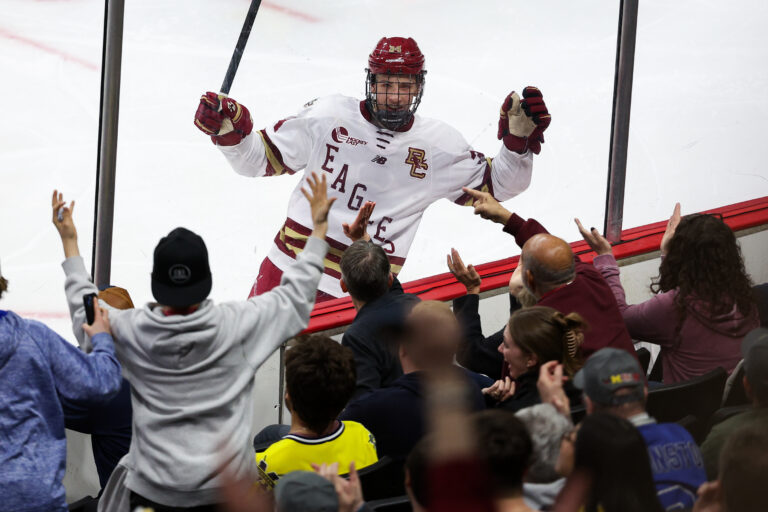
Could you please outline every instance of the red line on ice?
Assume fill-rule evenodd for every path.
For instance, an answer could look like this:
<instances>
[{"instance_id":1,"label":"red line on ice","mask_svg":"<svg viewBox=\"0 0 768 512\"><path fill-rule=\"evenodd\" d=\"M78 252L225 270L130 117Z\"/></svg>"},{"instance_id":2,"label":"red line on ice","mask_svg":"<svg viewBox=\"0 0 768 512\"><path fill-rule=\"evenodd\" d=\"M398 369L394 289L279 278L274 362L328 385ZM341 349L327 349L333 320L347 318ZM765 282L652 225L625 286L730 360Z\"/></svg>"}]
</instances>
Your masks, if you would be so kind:
<instances>
[{"instance_id":1,"label":"red line on ice","mask_svg":"<svg viewBox=\"0 0 768 512\"><path fill-rule=\"evenodd\" d=\"M267 8L275 10L287 15L312 23L316 23L321 21L321 19L306 13L299 11L286 7L270 2L264 2L262 5Z\"/></svg>"},{"instance_id":2,"label":"red line on ice","mask_svg":"<svg viewBox=\"0 0 768 512\"><path fill-rule=\"evenodd\" d=\"M71 61L93 71L99 71L100 66L81 58L42 43L11 32L0 27L0 37L15 41L53 55L59 56L66 61Z\"/></svg>"}]
</instances>

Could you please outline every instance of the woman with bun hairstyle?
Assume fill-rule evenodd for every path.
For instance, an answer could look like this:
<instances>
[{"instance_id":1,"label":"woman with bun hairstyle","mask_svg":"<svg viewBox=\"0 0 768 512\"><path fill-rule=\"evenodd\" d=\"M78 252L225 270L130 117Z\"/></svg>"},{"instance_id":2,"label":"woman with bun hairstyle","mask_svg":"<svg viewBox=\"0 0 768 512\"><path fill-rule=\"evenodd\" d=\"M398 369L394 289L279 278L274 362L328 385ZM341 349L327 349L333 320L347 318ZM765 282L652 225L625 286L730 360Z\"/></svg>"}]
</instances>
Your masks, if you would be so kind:
<instances>
[{"instance_id":1,"label":"woman with bun hairstyle","mask_svg":"<svg viewBox=\"0 0 768 512\"><path fill-rule=\"evenodd\" d=\"M565 315L552 308L541 306L536 306L519 310L512 314L503 333L503 339L498 348L508 367L509 374L482 392L497 406L514 412L541 402L536 384L540 368L543 363L555 360L563 365L565 375L572 376L583 365L578 351L587 325L580 315L573 313ZM566 381L565 390L573 405L578 405L581 394Z\"/></svg>"}]
</instances>

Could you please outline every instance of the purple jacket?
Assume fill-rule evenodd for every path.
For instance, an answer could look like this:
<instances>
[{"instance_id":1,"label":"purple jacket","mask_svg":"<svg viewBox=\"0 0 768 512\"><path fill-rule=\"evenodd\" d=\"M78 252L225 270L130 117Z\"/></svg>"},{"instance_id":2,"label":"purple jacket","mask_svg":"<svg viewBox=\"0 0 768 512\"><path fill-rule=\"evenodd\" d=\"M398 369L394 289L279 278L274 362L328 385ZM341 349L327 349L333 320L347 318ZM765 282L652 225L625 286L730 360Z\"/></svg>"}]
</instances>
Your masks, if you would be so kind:
<instances>
[{"instance_id":1,"label":"purple jacket","mask_svg":"<svg viewBox=\"0 0 768 512\"><path fill-rule=\"evenodd\" d=\"M624 290L620 281L620 271L614 256L609 254L596 256L593 263L610 285L632 338L660 345L662 353L663 379L666 384L689 380L721 366L730 373L741 358L740 346L742 338L751 330L759 326L759 320L756 311L746 318L735 307L727 314L712 317L705 314L703 304L696 301L690 301L685 320L677 335L679 316L674 300L677 292L673 290L657 294L643 303L632 305L627 304Z\"/></svg>"}]
</instances>

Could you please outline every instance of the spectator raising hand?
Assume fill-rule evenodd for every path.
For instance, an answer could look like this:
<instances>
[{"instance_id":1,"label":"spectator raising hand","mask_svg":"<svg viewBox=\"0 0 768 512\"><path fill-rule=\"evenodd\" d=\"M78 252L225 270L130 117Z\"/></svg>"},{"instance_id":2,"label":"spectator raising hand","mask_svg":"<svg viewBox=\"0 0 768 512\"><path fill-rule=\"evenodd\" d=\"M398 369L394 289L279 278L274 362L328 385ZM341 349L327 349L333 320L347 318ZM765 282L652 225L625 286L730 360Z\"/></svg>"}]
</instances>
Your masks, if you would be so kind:
<instances>
[{"instance_id":1,"label":"spectator raising hand","mask_svg":"<svg viewBox=\"0 0 768 512\"><path fill-rule=\"evenodd\" d=\"M328 228L328 214L332 205L336 199L335 197L328 199L327 194L327 181L324 173L319 179L317 173L314 172L306 179L309 186L309 191L303 188L301 190L303 194L309 202L313 224L312 236L324 239Z\"/></svg>"},{"instance_id":2,"label":"spectator raising hand","mask_svg":"<svg viewBox=\"0 0 768 512\"><path fill-rule=\"evenodd\" d=\"M467 194L472 197L474 201L473 206L475 214L499 224L506 224L512 215L510 211L505 208L489 193L463 187L462 190Z\"/></svg>"},{"instance_id":3,"label":"spectator raising hand","mask_svg":"<svg viewBox=\"0 0 768 512\"><path fill-rule=\"evenodd\" d=\"M552 405L562 414L567 417L570 417L570 403L563 387L563 383L565 379L563 375L563 365L554 360L541 364L537 386L542 403L548 403Z\"/></svg>"},{"instance_id":4,"label":"spectator raising hand","mask_svg":"<svg viewBox=\"0 0 768 512\"><path fill-rule=\"evenodd\" d=\"M65 254L66 259L73 256L79 256L79 249L77 243L77 231L74 224L73 217L73 212L76 201L71 201L68 207L63 199L63 194L54 189L52 197L52 221L60 236Z\"/></svg>"},{"instance_id":5,"label":"spectator raising hand","mask_svg":"<svg viewBox=\"0 0 768 512\"><path fill-rule=\"evenodd\" d=\"M339 464L337 462L330 464L321 464L323 465L311 464L315 472L327 480L333 485L338 497L339 503L339 512L357 512L361 510L371 510L367 507L365 507L362 488L358 474L355 467L355 463L351 462L349 466L348 480L338 475Z\"/></svg>"},{"instance_id":6,"label":"spectator raising hand","mask_svg":"<svg viewBox=\"0 0 768 512\"><path fill-rule=\"evenodd\" d=\"M592 227L587 231L583 226L579 219L575 218L574 220L577 225L581 235L593 251L599 255L612 254L612 247L610 243L596 228Z\"/></svg>"},{"instance_id":7,"label":"spectator raising hand","mask_svg":"<svg viewBox=\"0 0 768 512\"><path fill-rule=\"evenodd\" d=\"M672 215L668 221L665 232L660 243L660 247L661 255L664 256L669 252L669 245L681 220L681 207L679 202L675 204L675 206Z\"/></svg>"},{"instance_id":8,"label":"spectator raising hand","mask_svg":"<svg viewBox=\"0 0 768 512\"><path fill-rule=\"evenodd\" d=\"M357 216L352 224L342 223L343 233L353 242L360 240L370 241L370 236L367 232L367 227L370 223L369 219L377 203L368 200L359 210Z\"/></svg>"},{"instance_id":9,"label":"spectator raising hand","mask_svg":"<svg viewBox=\"0 0 768 512\"><path fill-rule=\"evenodd\" d=\"M477 294L480 292L481 278L472 264L465 266L457 250L452 247L451 254L447 255L447 265L450 271L458 281L464 285L468 294Z\"/></svg>"}]
</instances>

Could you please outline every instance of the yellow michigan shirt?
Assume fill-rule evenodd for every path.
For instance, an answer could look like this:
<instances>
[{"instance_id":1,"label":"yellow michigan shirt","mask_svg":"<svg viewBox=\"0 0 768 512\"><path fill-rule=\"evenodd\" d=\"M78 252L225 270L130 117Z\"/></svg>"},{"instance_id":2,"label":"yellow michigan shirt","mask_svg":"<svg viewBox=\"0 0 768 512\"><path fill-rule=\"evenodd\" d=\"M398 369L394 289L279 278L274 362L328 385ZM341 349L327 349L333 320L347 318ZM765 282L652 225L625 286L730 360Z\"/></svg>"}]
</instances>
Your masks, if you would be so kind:
<instances>
[{"instance_id":1,"label":"yellow michigan shirt","mask_svg":"<svg viewBox=\"0 0 768 512\"><path fill-rule=\"evenodd\" d=\"M352 421L342 421L334 432L321 438L310 438L293 434L289 434L270 446L264 451L256 454L256 460L261 481L265 487L272 488L280 476L296 470L313 471L311 464L339 462L339 475L348 473L350 463L354 461L357 469L364 468L378 461L375 438L362 424Z\"/></svg>"}]
</instances>

